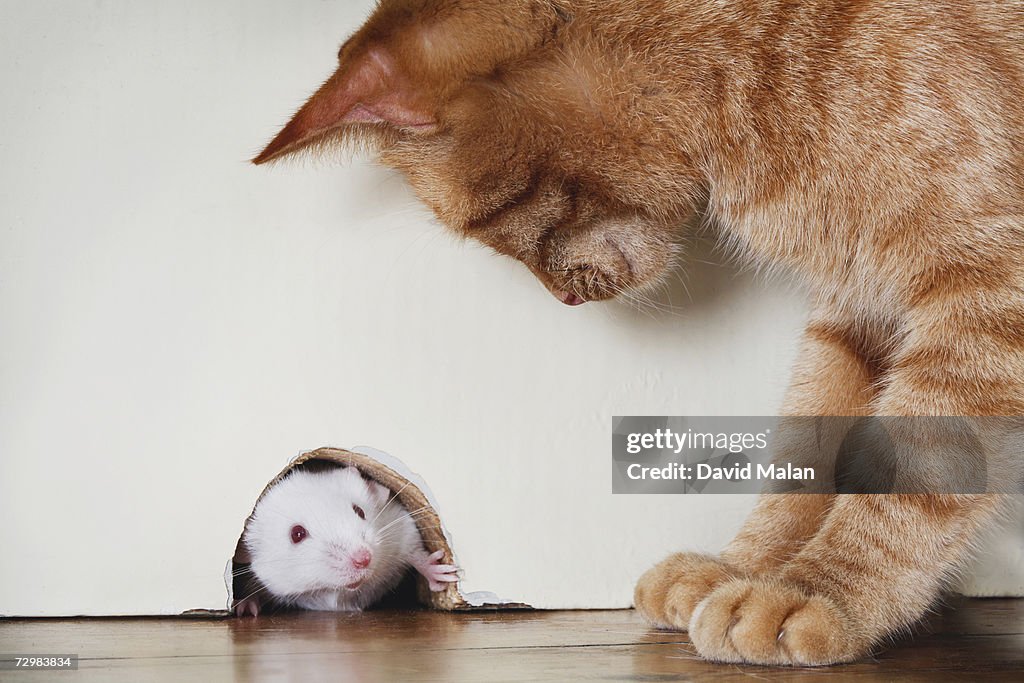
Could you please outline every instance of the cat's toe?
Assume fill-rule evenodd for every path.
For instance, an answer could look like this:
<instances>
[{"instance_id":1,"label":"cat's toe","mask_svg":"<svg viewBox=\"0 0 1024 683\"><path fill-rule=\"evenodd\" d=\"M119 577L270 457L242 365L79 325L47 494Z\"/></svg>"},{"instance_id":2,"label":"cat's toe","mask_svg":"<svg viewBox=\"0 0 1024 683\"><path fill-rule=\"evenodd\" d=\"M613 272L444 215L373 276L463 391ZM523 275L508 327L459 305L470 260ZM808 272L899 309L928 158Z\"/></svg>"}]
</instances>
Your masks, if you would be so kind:
<instances>
[{"instance_id":1,"label":"cat's toe","mask_svg":"<svg viewBox=\"0 0 1024 683\"><path fill-rule=\"evenodd\" d=\"M735 578L736 574L724 563L711 557L689 553L680 553L671 556L647 571L638 581L634 594L634 605L643 617L655 627L686 631L692 611L717 585Z\"/></svg>"},{"instance_id":2,"label":"cat's toe","mask_svg":"<svg viewBox=\"0 0 1024 683\"><path fill-rule=\"evenodd\" d=\"M689 629L692 642L702 656L713 661L770 665L811 666L828 665L852 660L865 653L867 644L857 634L840 608L830 599L821 595L810 595L797 588L778 581L763 579L738 579L722 584L701 602L693 612Z\"/></svg>"}]
</instances>

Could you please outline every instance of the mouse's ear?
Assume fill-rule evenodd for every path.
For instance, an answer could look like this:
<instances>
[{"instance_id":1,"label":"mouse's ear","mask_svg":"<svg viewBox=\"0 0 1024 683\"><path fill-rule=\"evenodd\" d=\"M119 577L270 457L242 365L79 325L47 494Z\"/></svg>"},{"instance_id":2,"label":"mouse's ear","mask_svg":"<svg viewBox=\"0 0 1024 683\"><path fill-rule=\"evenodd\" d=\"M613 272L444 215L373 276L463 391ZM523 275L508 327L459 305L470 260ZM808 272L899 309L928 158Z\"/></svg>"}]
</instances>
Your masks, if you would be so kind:
<instances>
[{"instance_id":1,"label":"mouse's ear","mask_svg":"<svg viewBox=\"0 0 1024 683\"><path fill-rule=\"evenodd\" d=\"M367 485L371 498L377 506L384 506L391 499L392 495L391 490L376 481L371 479L367 479Z\"/></svg>"},{"instance_id":2,"label":"mouse's ear","mask_svg":"<svg viewBox=\"0 0 1024 683\"><path fill-rule=\"evenodd\" d=\"M392 494L391 490L366 474L353 464L345 465L345 469L350 471L360 477L366 487L368 493L372 502L379 506L383 506L391 498Z\"/></svg>"},{"instance_id":3,"label":"mouse's ear","mask_svg":"<svg viewBox=\"0 0 1024 683\"><path fill-rule=\"evenodd\" d=\"M340 475L355 480L356 478L365 482L366 478L359 468L351 464L346 464L340 468Z\"/></svg>"},{"instance_id":4,"label":"mouse's ear","mask_svg":"<svg viewBox=\"0 0 1024 683\"><path fill-rule=\"evenodd\" d=\"M396 58L393 50L384 44L354 45L349 42L341 51L339 68L302 107L253 162L258 165L301 149L344 125L360 123L383 124L412 132L429 132L437 128L436 115L423 88L417 85L417 80Z\"/></svg>"}]
</instances>

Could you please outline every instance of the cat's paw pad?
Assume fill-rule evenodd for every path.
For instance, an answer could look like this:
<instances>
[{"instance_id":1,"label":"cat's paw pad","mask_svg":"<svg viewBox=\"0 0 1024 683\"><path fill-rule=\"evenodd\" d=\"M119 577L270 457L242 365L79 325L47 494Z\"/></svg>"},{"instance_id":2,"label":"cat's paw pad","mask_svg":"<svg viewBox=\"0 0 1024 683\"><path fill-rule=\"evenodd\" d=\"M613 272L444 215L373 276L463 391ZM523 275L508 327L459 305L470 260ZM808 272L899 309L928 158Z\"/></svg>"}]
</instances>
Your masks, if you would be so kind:
<instances>
[{"instance_id":1,"label":"cat's paw pad","mask_svg":"<svg viewBox=\"0 0 1024 683\"><path fill-rule=\"evenodd\" d=\"M685 631L689 625L691 614L699 602L712 592L717 585L735 578L736 574L724 563L711 557L690 553L680 553L669 557L646 572L637 583L634 594L634 605L644 619L655 627Z\"/></svg>"},{"instance_id":2,"label":"cat's paw pad","mask_svg":"<svg viewBox=\"0 0 1024 683\"><path fill-rule=\"evenodd\" d=\"M429 556L421 572L427 580L430 590L434 592L439 592L445 590L450 583L456 583L459 579L457 565L441 564L444 554L444 550L438 550Z\"/></svg>"},{"instance_id":3,"label":"cat's paw pad","mask_svg":"<svg viewBox=\"0 0 1024 683\"><path fill-rule=\"evenodd\" d=\"M766 579L737 579L720 585L697 606L692 615L689 632L693 643L703 657L718 662L805 666L827 665L852 660L865 653L867 645L850 626L847 618L833 600L821 595L809 595L797 588L778 581Z\"/></svg>"}]
</instances>

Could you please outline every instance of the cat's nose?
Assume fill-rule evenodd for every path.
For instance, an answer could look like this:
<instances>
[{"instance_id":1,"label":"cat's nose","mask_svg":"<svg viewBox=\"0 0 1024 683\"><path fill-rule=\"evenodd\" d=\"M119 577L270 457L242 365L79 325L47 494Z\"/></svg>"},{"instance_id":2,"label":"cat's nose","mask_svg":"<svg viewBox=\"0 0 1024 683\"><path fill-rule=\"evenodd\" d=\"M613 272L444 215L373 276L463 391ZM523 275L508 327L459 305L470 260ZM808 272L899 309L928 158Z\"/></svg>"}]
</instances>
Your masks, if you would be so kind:
<instances>
[{"instance_id":1,"label":"cat's nose","mask_svg":"<svg viewBox=\"0 0 1024 683\"><path fill-rule=\"evenodd\" d=\"M358 569L364 569L372 562L372 552L367 548L363 548L354 552L351 557L351 562L354 567Z\"/></svg>"},{"instance_id":2,"label":"cat's nose","mask_svg":"<svg viewBox=\"0 0 1024 683\"><path fill-rule=\"evenodd\" d=\"M586 300L574 293L570 292L565 292L559 289L552 288L551 291L553 295L563 303L570 306L577 306L586 303Z\"/></svg>"}]
</instances>

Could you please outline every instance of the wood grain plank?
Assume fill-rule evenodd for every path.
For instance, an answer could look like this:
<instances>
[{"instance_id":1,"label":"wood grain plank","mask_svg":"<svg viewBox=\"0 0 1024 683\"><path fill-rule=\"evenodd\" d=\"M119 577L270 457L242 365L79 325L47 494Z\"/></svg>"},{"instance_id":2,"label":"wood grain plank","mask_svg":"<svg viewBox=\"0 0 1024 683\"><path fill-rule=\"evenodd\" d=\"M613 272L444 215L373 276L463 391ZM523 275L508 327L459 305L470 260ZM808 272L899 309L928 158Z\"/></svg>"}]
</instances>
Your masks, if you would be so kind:
<instances>
[{"instance_id":1,"label":"wood grain plank","mask_svg":"<svg viewBox=\"0 0 1024 683\"><path fill-rule=\"evenodd\" d=\"M0 620L0 651L9 653L78 652L82 658L77 673L3 672L3 681L73 680L80 681L208 680L307 681L324 679L362 681L507 681L520 680L725 681L761 679L798 680L835 676L856 680L932 681L937 680L1024 680L1024 600L967 600L932 617L917 636L897 642L872 659L841 667L794 670L716 665L697 658L685 634L650 630L632 610L600 611L459 613L419 612L373 612L352 615L306 613L247 619L134 619Z\"/></svg>"}]
</instances>

